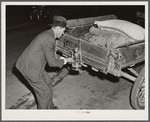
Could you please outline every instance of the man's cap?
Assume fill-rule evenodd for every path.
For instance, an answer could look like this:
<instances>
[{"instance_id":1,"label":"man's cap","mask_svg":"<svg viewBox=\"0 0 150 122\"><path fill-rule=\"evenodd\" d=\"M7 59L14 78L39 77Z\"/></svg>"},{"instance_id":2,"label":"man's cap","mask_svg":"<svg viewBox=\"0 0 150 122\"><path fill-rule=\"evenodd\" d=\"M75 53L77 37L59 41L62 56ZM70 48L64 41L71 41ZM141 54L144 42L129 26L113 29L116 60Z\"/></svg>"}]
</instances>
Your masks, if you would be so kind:
<instances>
[{"instance_id":1,"label":"man's cap","mask_svg":"<svg viewBox=\"0 0 150 122\"><path fill-rule=\"evenodd\" d=\"M61 16L55 15L53 18L52 23L48 25L51 26L55 26L66 27L67 23L67 22L66 18L65 18Z\"/></svg>"}]
</instances>

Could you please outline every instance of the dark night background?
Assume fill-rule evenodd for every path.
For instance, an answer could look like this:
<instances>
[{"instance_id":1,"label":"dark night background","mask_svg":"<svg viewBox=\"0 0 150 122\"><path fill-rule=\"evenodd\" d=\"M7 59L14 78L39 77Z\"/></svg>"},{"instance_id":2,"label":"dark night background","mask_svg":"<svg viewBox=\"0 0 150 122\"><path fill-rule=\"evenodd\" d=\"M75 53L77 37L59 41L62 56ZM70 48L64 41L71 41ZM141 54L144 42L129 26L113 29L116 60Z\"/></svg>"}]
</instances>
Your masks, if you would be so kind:
<instances>
[{"instance_id":1,"label":"dark night background","mask_svg":"<svg viewBox=\"0 0 150 122\"><path fill-rule=\"evenodd\" d=\"M144 6L128 6L114 6L110 5L112 6L45 6L43 12L43 14L47 14L47 17L43 19L40 20L40 22L45 22L49 23L52 17L55 13L62 15L68 19L81 18L88 17L105 15L112 14L116 15L119 19L127 20L132 22L136 24L138 19L144 19L142 18L138 18L136 14L138 12L146 13L144 11ZM34 6L27 5L29 6L17 5L7 5L6 8L6 26L8 27L17 25L30 22L30 16L29 16L32 12L32 7ZM143 26L145 24L139 23ZM36 6L37 8L41 6Z\"/></svg>"}]
</instances>

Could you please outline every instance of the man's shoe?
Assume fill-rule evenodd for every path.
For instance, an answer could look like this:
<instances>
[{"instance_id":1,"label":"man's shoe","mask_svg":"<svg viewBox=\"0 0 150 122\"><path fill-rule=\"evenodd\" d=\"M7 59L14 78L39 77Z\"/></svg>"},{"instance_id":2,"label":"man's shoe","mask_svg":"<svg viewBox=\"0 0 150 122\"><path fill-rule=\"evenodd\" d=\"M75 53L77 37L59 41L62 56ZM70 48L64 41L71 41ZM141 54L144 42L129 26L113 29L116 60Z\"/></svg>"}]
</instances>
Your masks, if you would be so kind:
<instances>
[{"instance_id":1,"label":"man's shoe","mask_svg":"<svg viewBox=\"0 0 150 122\"><path fill-rule=\"evenodd\" d=\"M53 80L52 85L53 83L53 87L60 83L63 79L63 77L61 78L58 79L58 78L51 79Z\"/></svg>"},{"instance_id":2,"label":"man's shoe","mask_svg":"<svg viewBox=\"0 0 150 122\"><path fill-rule=\"evenodd\" d=\"M67 68L65 68L61 69L55 76L54 75L52 79L53 81L53 86L55 86L62 81L65 76L68 76L66 75L70 73L69 72Z\"/></svg>"},{"instance_id":3,"label":"man's shoe","mask_svg":"<svg viewBox=\"0 0 150 122\"><path fill-rule=\"evenodd\" d=\"M59 107L55 106L51 109L59 109L57 108Z\"/></svg>"}]
</instances>

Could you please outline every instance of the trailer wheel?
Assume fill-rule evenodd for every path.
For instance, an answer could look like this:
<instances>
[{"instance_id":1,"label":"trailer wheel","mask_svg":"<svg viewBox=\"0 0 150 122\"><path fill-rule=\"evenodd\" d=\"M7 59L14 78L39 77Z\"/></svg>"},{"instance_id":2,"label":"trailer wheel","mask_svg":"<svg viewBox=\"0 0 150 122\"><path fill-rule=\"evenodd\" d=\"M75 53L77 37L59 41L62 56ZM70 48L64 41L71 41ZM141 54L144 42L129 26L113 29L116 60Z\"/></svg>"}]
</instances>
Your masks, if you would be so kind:
<instances>
[{"instance_id":1,"label":"trailer wheel","mask_svg":"<svg viewBox=\"0 0 150 122\"><path fill-rule=\"evenodd\" d=\"M136 80L132 88L131 95L131 104L134 109L145 109L145 66L141 71Z\"/></svg>"}]
</instances>

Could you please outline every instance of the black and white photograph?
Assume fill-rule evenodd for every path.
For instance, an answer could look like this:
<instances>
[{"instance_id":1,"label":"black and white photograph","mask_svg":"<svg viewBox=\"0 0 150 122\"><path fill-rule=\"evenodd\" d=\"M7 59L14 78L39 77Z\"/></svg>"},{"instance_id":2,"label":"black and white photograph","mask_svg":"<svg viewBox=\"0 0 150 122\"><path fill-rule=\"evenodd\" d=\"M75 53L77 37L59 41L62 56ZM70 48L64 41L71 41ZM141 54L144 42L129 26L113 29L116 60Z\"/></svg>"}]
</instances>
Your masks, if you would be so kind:
<instances>
[{"instance_id":1,"label":"black and white photograph","mask_svg":"<svg viewBox=\"0 0 150 122\"><path fill-rule=\"evenodd\" d=\"M36 2L1 2L1 34L2 38L1 42L2 60L1 66L2 70L1 90L2 112L2 120L148 120L148 101L149 97L148 88L148 42L148 2L136 1L138 2L51 2Z\"/></svg>"}]
</instances>

